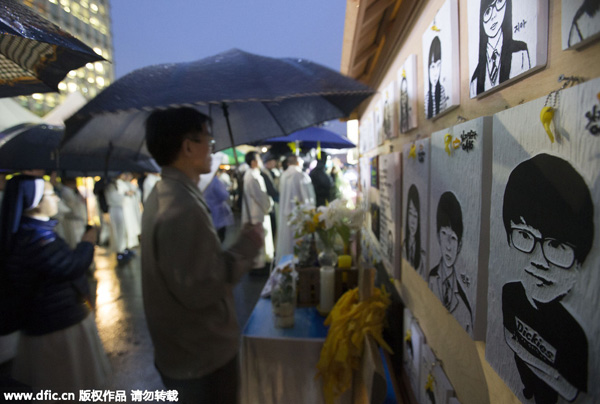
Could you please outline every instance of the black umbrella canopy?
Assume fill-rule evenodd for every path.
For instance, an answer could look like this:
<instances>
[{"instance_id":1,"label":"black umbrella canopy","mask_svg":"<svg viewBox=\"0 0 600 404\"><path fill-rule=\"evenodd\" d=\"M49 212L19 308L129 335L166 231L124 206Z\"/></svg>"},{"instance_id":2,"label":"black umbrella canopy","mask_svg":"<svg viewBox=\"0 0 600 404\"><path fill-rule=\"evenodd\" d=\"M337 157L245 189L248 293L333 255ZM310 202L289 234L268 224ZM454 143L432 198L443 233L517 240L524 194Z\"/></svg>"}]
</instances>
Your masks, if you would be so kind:
<instances>
[{"instance_id":1,"label":"black umbrella canopy","mask_svg":"<svg viewBox=\"0 0 600 404\"><path fill-rule=\"evenodd\" d=\"M36 93L53 92L58 91L58 85L64 78L69 71L83 66L89 62L105 60L85 44L57 26L35 13L32 9L15 0L0 0L0 97L11 97Z\"/></svg>"},{"instance_id":2,"label":"black umbrella canopy","mask_svg":"<svg viewBox=\"0 0 600 404\"><path fill-rule=\"evenodd\" d=\"M149 172L158 172L159 168L153 160L149 158L135 160L127 160L112 158L107 159L100 156L95 156L59 153L59 145L65 130L61 127L42 124L21 124L6 130L0 134L0 169L17 171L21 170L38 169L66 172L71 176L100 175L108 171Z\"/></svg>"},{"instance_id":3,"label":"black umbrella canopy","mask_svg":"<svg viewBox=\"0 0 600 404\"><path fill-rule=\"evenodd\" d=\"M328 68L304 59L271 58L233 49L226 52L193 62L149 66L135 71L116 81L67 120L63 149L70 151L86 150L95 153L102 153L109 141L133 154L146 153L144 146L144 123L151 110L185 106L195 107L212 118L217 151L232 146L227 125L227 117L231 126L234 145L247 144L271 137L283 136L324 121L348 116L361 102L374 93L371 88Z\"/></svg>"}]
</instances>

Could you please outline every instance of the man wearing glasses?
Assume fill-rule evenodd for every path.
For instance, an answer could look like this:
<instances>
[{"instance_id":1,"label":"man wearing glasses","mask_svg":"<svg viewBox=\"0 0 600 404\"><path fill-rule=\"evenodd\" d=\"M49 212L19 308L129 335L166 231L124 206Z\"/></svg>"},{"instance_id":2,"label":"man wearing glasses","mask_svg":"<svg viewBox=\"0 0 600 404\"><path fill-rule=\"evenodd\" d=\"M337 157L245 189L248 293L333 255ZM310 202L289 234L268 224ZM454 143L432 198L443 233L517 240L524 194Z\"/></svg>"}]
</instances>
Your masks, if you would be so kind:
<instances>
[{"instance_id":1,"label":"man wearing glasses","mask_svg":"<svg viewBox=\"0 0 600 404\"><path fill-rule=\"evenodd\" d=\"M580 391L587 392L588 362L588 341L582 327L560 301L571 292L578 279L579 272L591 248L594 234L593 213L593 204L589 190L581 175L565 160L546 154L540 154L519 164L511 173L505 191L503 205L503 219L509 245L515 252L510 263L518 264L520 281L506 283L502 290L502 303L505 340L513 352L519 374L524 386L523 395L528 399L534 397L536 403L556 403L559 394L568 401L573 401Z\"/></svg>"},{"instance_id":2,"label":"man wearing glasses","mask_svg":"<svg viewBox=\"0 0 600 404\"><path fill-rule=\"evenodd\" d=\"M228 250L223 250L204 197L198 187L199 175L210 172L214 140L210 131L210 119L193 108L179 108L153 112L146 121L146 143L149 151L161 168L161 181L156 184L146 201L142 223L142 279L144 307L150 333L154 346L155 364L167 389L177 390L179 403L237 403L239 387L238 353L240 330L236 316L233 294L234 286L251 267L254 258L263 245L262 225L243 227L237 241Z\"/></svg>"}]
</instances>

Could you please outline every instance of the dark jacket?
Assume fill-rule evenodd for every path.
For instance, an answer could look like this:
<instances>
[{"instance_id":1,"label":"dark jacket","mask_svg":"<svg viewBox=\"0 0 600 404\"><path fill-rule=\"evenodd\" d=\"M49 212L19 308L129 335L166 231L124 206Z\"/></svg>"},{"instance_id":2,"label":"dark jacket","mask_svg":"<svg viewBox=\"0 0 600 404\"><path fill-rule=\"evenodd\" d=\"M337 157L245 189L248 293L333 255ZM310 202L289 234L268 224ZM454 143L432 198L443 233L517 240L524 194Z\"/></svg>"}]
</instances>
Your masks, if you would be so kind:
<instances>
[{"instance_id":1,"label":"dark jacket","mask_svg":"<svg viewBox=\"0 0 600 404\"><path fill-rule=\"evenodd\" d=\"M316 199L316 206L322 206L326 205L326 202L331 202L334 198L335 183L331 177L325 170L325 164L319 164L311 171L310 176L315 191Z\"/></svg>"},{"instance_id":2,"label":"dark jacket","mask_svg":"<svg viewBox=\"0 0 600 404\"><path fill-rule=\"evenodd\" d=\"M42 335L66 328L83 320L90 313L89 298L89 287L85 273L93 260L94 246L88 242L80 242L73 251L54 231L55 221L43 221L28 217L23 217L18 231L15 235L11 250L7 255L4 268L9 282L26 301L26 311L23 332L30 335Z\"/></svg>"}]
</instances>

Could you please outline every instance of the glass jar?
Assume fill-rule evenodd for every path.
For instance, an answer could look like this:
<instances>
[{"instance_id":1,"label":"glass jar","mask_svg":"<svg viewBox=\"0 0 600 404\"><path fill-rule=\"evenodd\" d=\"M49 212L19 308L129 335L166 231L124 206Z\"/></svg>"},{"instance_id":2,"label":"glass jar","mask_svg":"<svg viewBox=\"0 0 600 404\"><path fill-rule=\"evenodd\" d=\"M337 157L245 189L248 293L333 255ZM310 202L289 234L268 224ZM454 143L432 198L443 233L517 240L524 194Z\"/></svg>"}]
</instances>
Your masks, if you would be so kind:
<instances>
[{"instance_id":1,"label":"glass jar","mask_svg":"<svg viewBox=\"0 0 600 404\"><path fill-rule=\"evenodd\" d=\"M271 302L274 315L275 327L280 328L290 328L294 326L295 322L295 314L297 290L297 272L292 268L286 267L281 269L277 269L276 281L271 293Z\"/></svg>"}]
</instances>

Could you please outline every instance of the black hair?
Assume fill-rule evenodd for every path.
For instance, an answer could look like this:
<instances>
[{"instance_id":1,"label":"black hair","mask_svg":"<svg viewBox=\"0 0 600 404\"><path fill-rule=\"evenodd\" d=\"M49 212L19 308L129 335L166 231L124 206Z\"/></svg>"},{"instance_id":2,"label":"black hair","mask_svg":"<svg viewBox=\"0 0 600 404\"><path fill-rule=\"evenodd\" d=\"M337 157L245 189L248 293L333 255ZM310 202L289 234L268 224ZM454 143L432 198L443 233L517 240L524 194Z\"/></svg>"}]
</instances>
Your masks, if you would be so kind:
<instances>
[{"instance_id":1,"label":"black hair","mask_svg":"<svg viewBox=\"0 0 600 404\"><path fill-rule=\"evenodd\" d=\"M510 244L511 223L524 223L539 230L543 235L574 246L576 260L580 263L584 262L592 246L594 234L593 212L594 208L589 189L581 175L577 172L569 162L558 157L542 153L522 162L511 172L504 192L503 209L503 220L508 240Z\"/></svg>"},{"instance_id":2,"label":"black hair","mask_svg":"<svg viewBox=\"0 0 600 404\"><path fill-rule=\"evenodd\" d=\"M255 161L259 157L259 153L256 151L249 151L245 156L245 161L248 166L251 166L252 161Z\"/></svg>"},{"instance_id":3,"label":"black hair","mask_svg":"<svg viewBox=\"0 0 600 404\"><path fill-rule=\"evenodd\" d=\"M192 133L201 132L204 130L203 125L211 120L209 117L192 108L186 107L161 110L157 110L151 113L146 122L146 143L148 150L159 166L164 166L173 163L176 159L186 136Z\"/></svg>"},{"instance_id":4,"label":"black hair","mask_svg":"<svg viewBox=\"0 0 600 404\"><path fill-rule=\"evenodd\" d=\"M416 186L413 183L409 188L407 195L406 213L405 234L406 239L408 240L410 234L409 225L408 215L410 203L412 202L416 209L418 218L417 227L415 235L415 249L414 262L411 262L411 265L415 268L419 268L421 261L421 247L420 224L421 215L420 212L420 200L418 190ZM405 249L406 257L409 257L409 243L405 241Z\"/></svg>"},{"instance_id":5,"label":"black hair","mask_svg":"<svg viewBox=\"0 0 600 404\"><path fill-rule=\"evenodd\" d=\"M435 106L433 105L432 98L432 86L428 76L429 87L428 98L428 105L427 118L431 118L440 112L439 110L441 93L441 71L440 76L435 86ZM432 41L429 51L429 57L427 61L428 73L429 71L429 67L432 62L436 62L441 59L441 42L438 36L435 36Z\"/></svg>"},{"instance_id":6,"label":"black hair","mask_svg":"<svg viewBox=\"0 0 600 404\"><path fill-rule=\"evenodd\" d=\"M453 192L447 191L441 195L438 203L437 212L437 230L438 234L442 227L450 227L456 234L459 242L462 240L463 230L462 210L460 204Z\"/></svg>"}]
</instances>

